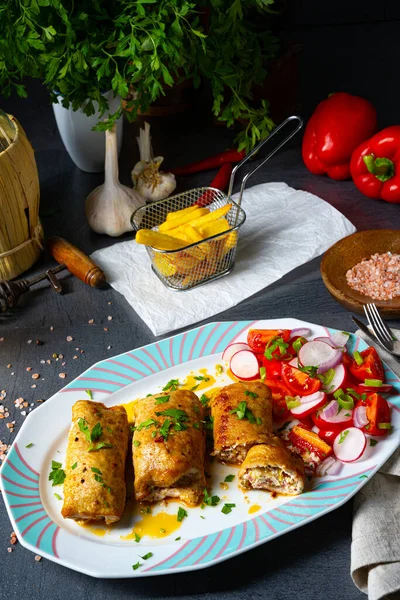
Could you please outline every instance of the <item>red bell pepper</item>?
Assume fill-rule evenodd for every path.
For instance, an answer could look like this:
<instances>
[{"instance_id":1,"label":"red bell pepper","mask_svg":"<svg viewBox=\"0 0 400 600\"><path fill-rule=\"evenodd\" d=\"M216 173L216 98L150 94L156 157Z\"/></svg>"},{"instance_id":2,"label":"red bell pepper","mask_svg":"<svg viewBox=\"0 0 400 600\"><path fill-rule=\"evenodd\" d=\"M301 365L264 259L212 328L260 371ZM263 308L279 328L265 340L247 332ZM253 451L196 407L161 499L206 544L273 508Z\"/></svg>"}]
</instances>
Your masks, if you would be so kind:
<instances>
[{"instance_id":1,"label":"red bell pepper","mask_svg":"<svg viewBox=\"0 0 400 600\"><path fill-rule=\"evenodd\" d=\"M367 425L362 428L366 433L372 436L382 436L388 433L391 428L391 419L390 408L387 402L383 397L376 393L374 393L369 395L365 401L360 400L356 405L356 409L360 406L366 406L366 416L369 422Z\"/></svg>"},{"instance_id":2,"label":"red bell pepper","mask_svg":"<svg viewBox=\"0 0 400 600\"><path fill-rule=\"evenodd\" d=\"M385 378L384 368L381 360L375 348L371 346L366 349L359 354L359 362L363 361L360 365L354 360L350 366L350 372L356 379L363 382L367 379L376 379L383 382Z\"/></svg>"},{"instance_id":3,"label":"red bell pepper","mask_svg":"<svg viewBox=\"0 0 400 600\"><path fill-rule=\"evenodd\" d=\"M303 452L311 452L316 454L322 460L332 454L332 448L315 433L295 424L288 434L288 439L291 444Z\"/></svg>"},{"instance_id":4,"label":"red bell pepper","mask_svg":"<svg viewBox=\"0 0 400 600\"><path fill-rule=\"evenodd\" d=\"M370 137L376 129L376 110L366 99L343 92L339 92L331 95L319 104L308 122L303 139L302 150L303 161L308 169L314 174L320 175L325 173L333 179L338 180L350 179L350 161L353 150L362 142Z\"/></svg>"},{"instance_id":5,"label":"red bell pepper","mask_svg":"<svg viewBox=\"0 0 400 600\"><path fill-rule=\"evenodd\" d=\"M367 197L384 200L391 203L400 203L400 125L386 128L358 146L353 152L350 165L351 175L356 186Z\"/></svg>"}]
</instances>

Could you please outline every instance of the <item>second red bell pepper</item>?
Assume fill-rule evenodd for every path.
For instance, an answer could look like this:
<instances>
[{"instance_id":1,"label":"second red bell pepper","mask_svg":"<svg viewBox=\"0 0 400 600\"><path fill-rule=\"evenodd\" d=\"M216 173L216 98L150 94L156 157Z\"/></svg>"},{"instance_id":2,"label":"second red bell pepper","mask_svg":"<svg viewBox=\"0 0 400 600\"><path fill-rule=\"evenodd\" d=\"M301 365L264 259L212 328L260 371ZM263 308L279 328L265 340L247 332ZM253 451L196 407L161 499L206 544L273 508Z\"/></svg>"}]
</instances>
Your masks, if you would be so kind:
<instances>
[{"instance_id":1,"label":"second red bell pepper","mask_svg":"<svg viewBox=\"0 0 400 600\"><path fill-rule=\"evenodd\" d=\"M358 146L353 153L350 165L351 174L356 187L367 197L384 200L393 203L400 203L400 125L385 128Z\"/></svg>"},{"instance_id":2,"label":"second red bell pepper","mask_svg":"<svg viewBox=\"0 0 400 600\"><path fill-rule=\"evenodd\" d=\"M376 111L370 102L360 97L343 92L333 94L319 104L308 122L303 139L302 154L305 165L312 173L317 175L326 174L333 179L338 180L350 179L350 161L353 150L362 142L370 137L376 129Z\"/></svg>"}]
</instances>

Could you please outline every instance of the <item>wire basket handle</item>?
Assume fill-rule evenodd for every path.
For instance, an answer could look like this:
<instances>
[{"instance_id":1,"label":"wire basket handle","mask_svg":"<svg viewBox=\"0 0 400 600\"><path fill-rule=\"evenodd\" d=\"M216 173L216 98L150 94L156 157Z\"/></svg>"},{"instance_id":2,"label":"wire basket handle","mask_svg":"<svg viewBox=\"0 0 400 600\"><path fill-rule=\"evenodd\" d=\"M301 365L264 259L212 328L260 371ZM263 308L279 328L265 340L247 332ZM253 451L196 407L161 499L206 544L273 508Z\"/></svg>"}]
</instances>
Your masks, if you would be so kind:
<instances>
[{"instance_id":1,"label":"wire basket handle","mask_svg":"<svg viewBox=\"0 0 400 600\"><path fill-rule=\"evenodd\" d=\"M261 141L250 153L246 155L244 159L235 166L233 170L230 178L228 194L228 198L231 198L236 173L241 167L245 163L255 154L257 153L264 144L271 140L272 137L287 125L293 121L297 121L298 123L295 129L284 138L255 168L245 175L242 181L238 200L235 202L240 206L241 204L243 193L248 179L260 168L279 150L302 128L303 124L302 118L296 115L292 115L279 124L268 137Z\"/></svg>"}]
</instances>

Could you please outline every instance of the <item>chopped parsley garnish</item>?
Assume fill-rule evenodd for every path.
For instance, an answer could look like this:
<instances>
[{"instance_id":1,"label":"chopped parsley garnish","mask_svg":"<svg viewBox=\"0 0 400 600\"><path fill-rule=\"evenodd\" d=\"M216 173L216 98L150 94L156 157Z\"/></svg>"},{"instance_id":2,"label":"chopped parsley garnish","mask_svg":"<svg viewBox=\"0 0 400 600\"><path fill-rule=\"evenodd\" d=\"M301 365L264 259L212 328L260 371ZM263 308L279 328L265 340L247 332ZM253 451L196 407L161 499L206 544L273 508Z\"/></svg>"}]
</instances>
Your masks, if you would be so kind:
<instances>
[{"instance_id":1,"label":"chopped parsley garnish","mask_svg":"<svg viewBox=\"0 0 400 600\"><path fill-rule=\"evenodd\" d=\"M235 479L235 475L234 474L230 474L225 477L224 482L230 483L231 482Z\"/></svg>"},{"instance_id":2,"label":"chopped parsley garnish","mask_svg":"<svg viewBox=\"0 0 400 600\"><path fill-rule=\"evenodd\" d=\"M146 397L150 397L154 395L150 393L146 395Z\"/></svg>"},{"instance_id":3,"label":"chopped parsley garnish","mask_svg":"<svg viewBox=\"0 0 400 600\"><path fill-rule=\"evenodd\" d=\"M99 450L103 448L108 448L113 445L105 442L100 442L95 445L92 443L99 439L103 432L100 422L96 423L91 432L85 419L79 417L78 424L80 430L85 436L87 440L91 445L87 451L95 451Z\"/></svg>"},{"instance_id":4,"label":"chopped parsley garnish","mask_svg":"<svg viewBox=\"0 0 400 600\"><path fill-rule=\"evenodd\" d=\"M138 426L137 425L137 430L140 431L144 429L144 428L148 429L149 428L153 425L157 425L158 424L156 420L151 418L144 421ZM158 414L157 412L156 414Z\"/></svg>"},{"instance_id":5,"label":"chopped parsley garnish","mask_svg":"<svg viewBox=\"0 0 400 600\"><path fill-rule=\"evenodd\" d=\"M141 514L151 514L151 509L149 506L144 509L141 509Z\"/></svg>"},{"instance_id":6,"label":"chopped parsley garnish","mask_svg":"<svg viewBox=\"0 0 400 600\"><path fill-rule=\"evenodd\" d=\"M54 492L54 497L58 500L62 500L61 496L59 494L55 493Z\"/></svg>"},{"instance_id":7,"label":"chopped parsley garnish","mask_svg":"<svg viewBox=\"0 0 400 600\"><path fill-rule=\"evenodd\" d=\"M265 349L264 356L269 360L275 360L276 354L274 357L275 350L279 350L280 357L283 358L286 354L287 349L289 346L289 344L285 343L281 337L272 337L267 344Z\"/></svg>"},{"instance_id":8,"label":"chopped parsley garnish","mask_svg":"<svg viewBox=\"0 0 400 600\"><path fill-rule=\"evenodd\" d=\"M378 441L374 439L370 439L370 445L371 447L375 446L378 442Z\"/></svg>"},{"instance_id":9,"label":"chopped parsley garnish","mask_svg":"<svg viewBox=\"0 0 400 600\"><path fill-rule=\"evenodd\" d=\"M153 553L151 552L149 552L143 556L138 555L144 560L146 560L152 557L153 555Z\"/></svg>"},{"instance_id":10,"label":"chopped parsley garnish","mask_svg":"<svg viewBox=\"0 0 400 600\"><path fill-rule=\"evenodd\" d=\"M102 481L103 483L102 476L96 473L95 473L94 477L97 482L102 483Z\"/></svg>"},{"instance_id":11,"label":"chopped parsley garnish","mask_svg":"<svg viewBox=\"0 0 400 600\"><path fill-rule=\"evenodd\" d=\"M194 379L197 381L202 381L207 382L211 379L209 377L199 376L194 376Z\"/></svg>"},{"instance_id":12,"label":"chopped parsley garnish","mask_svg":"<svg viewBox=\"0 0 400 600\"><path fill-rule=\"evenodd\" d=\"M102 473L98 468L92 467L91 468L92 472L98 474L98 475L102 475Z\"/></svg>"},{"instance_id":13,"label":"chopped parsley garnish","mask_svg":"<svg viewBox=\"0 0 400 600\"><path fill-rule=\"evenodd\" d=\"M168 395L163 395L165 396L161 396L157 398L156 397L155 403L156 405L163 404L169 401L170 396Z\"/></svg>"},{"instance_id":14,"label":"chopped parsley garnish","mask_svg":"<svg viewBox=\"0 0 400 600\"><path fill-rule=\"evenodd\" d=\"M229 514L232 510L232 508L236 507L236 504L230 503L225 503L221 511L224 514Z\"/></svg>"},{"instance_id":15,"label":"chopped parsley garnish","mask_svg":"<svg viewBox=\"0 0 400 600\"><path fill-rule=\"evenodd\" d=\"M200 426L198 422L194 422L193 425L193 426L195 429L199 429L200 427Z\"/></svg>"},{"instance_id":16,"label":"chopped parsley garnish","mask_svg":"<svg viewBox=\"0 0 400 600\"><path fill-rule=\"evenodd\" d=\"M162 534L165 534L166 532L167 531L163 528L160 528L159 532Z\"/></svg>"},{"instance_id":17,"label":"chopped parsley garnish","mask_svg":"<svg viewBox=\"0 0 400 600\"><path fill-rule=\"evenodd\" d=\"M111 487L107 486L103 481L102 475L100 470L96 468L92 467L91 469L94 473L94 480L101 484L101 486L107 489L108 493L112 492L111 491Z\"/></svg>"},{"instance_id":18,"label":"chopped parsley garnish","mask_svg":"<svg viewBox=\"0 0 400 600\"><path fill-rule=\"evenodd\" d=\"M200 515L200 518L204 520L206 518L202 515Z\"/></svg>"},{"instance_id":19,"label":"chopped parsley garnish","mask_svg":"<svg viewBox=\"0 0 400 600\"><path fill-rule=\"evenodd\" d=\"M178 389L179 383L179 379L172 379L162 388L164 392L165 391L169 390L171 391L175 391Z\"/></svg>"},{"instance_id":20,"label":"chopped parsley garnish","mask_svg":"<svg viewBox=\"0 0 400 600\"><path fill-rule=\"evenodd\" d=\"M248 391L250 390L245 390L245 392L244 392L246 396L248 396L252 398L257 398L258 396L259 395L254 392Z\"/></svg>"},{"instance_id":21,"label":"chopped parsley garnish","mask_svg":"<svg viewBox=\"0 0 400 600\"><path fill-rule=\"evenodd\" d=\"M175 542L176 541L182 540L181 539L180 535L179 537L175 538Z\"/></svg>"},{"instance_id":22,"label":"chopped parsley garnish","mask_svg":"<svg viewBox=\"0 0 400 600\"><path fill-rule=\"evenodd\" d=\"M154 438L157 436L157 431L154 431L151 433L151 437Z\"/></svg>"},{"instance_id":23,"label":"chopped parsley garnish","mask_svg":"<svg viewBox=\"0 0 400 600\"><path fill-rule=\"evenodd\" d=\"M139 543L141 539L141 535L140 537L135 531L134 536L135 536L134 538L136 543Z\"/></svg>"},{"instance_id":24,"label":"chopped parsley garnish","mask_svg":"<svg viewBox=\"0 0 400 600\"><path fill-rule=\"evenodd\" d=\"M165 416L170 417L176 420L187 421L189 418L186 412L180 409L171 408L160 412L156 412L156 416Z\"/></svg>"},{"instance_id":25,"label":"chopped parsley garnish","mask_svg":"<svg viewBox=\"0 0 400 600\"><path fill-rule=\"evenodd\" d=\"M29 442L26 446L26 448L31 448L33 445L32 441L30 444Z\"/></svg>"},{"instance_id":26,"label":"chopped parsley garnish","mask_svg":"<svg viewBox=\"0 0 400 600\"><path fill-rule=\"evenodd\" d=\"M339 435L339 442L340 444L343 443L349 432L349 430L344 430L346 431L342 431Z\"/></svg>"},{"instance_id":27,"label":"chopped parsley garnish","mask_svg":"<svg viewBox=\"0 0 400 600\"><path fill-rule=\"evenodd\" d=\"M243 419L248 419L250 423L254 424L255 423L259 425L262 424L262 420L260 418L256 418L253 414L251 410L247 408L247 404L245 400L239 403L239 404L236 408L230 411L230 414L234 414L236 413L238 419L242 420Z\"/></svg>"},{"instance_id":28,"label":"chopped parsley garnish","mask_svg":"<svg viewBox=\"0 0 400 600\"><path fill-rule=\"evenodd\" d=\"M347 394L352 396L356 399L358 400L361 399L361 395L358 393L352 388L347 388L346 391Z\"/></svg>"},{"instance_id":29,"label":"chopped parsley garnish","mask_svg":"<svg viewBox=\"0 0 400 600\"><path fill-rule=\"evenodd\" d=\"M160 435L164 438L165 442L168 438L169 432L169 430L173 423L171 419L166 419L163 424L159 431Z\"/></svg>"},{"instance_id":30,"label":"chopped parsley garnish","mask_svg":"<svg viewBox=\"0 0 400 600\"><path fill-rule=\"evenodd\" d=\"M86 389L85 391L89 398L92 399L93 399L93 395L91 390L90 389Z\"/></svg>"},{"instance_id":31,"label":"chopped parsley garnish","mask_svg":"<svg viewBox=\"0 0 400 600\"><path fill-rule=\"evenodd\" d=\"M190 387L190 391L194 391L198 388L200 384L198 384L196 385L191 388Z\"/></svg>"},{"instance_id":32,"label":"chopped parsley garnish","mask_svg":"<svg viewBox=\"0 0 400 600\"><path fill-rule=\"evenodd\" d=\"M138 561L136 564L132 565L132 569L135 570L136 570L141 566L142 566L140 562Z\"/></svg>"},{"instance_id":33,"label":"chopped parsley garnish","mask_svg":"<svg viewBox=\"0 0 400 600\"><path fill-rule=\"evenodd\" d=\"M209 400L209 398L204 394L202 394L201 398L200 396L200 401L203 406L206 406L208 404Z\"/></svg>"},{"instance_id":34,"label":"chopped parsley garnish","mask_svg":"<svg viewBox=\"0 0 400 600\"><path fill-rule=\"evenodd\" d=\"M196 414L200 414L200 409L198 405L196 403L193 407L193 409Z\"/></svg>"},{"instance_id":35,"label":"chopped parsley garnish","mask_svg":"<svg viewBox=\"0 0 400 600\"><path fill-rule=\"evenodd\" d=\"M65 471L61 468L62 464L53 460L52 462L51 471L49 474L49 481L52 481L52 487L63 484L66 476Z\"/></svg>"},{"instance_id":36,"label":"chopped parsley garnish","mask_svg":"<svg viewBox=\"0 0 400 600\"><path fill-rule=\"evenodd\" d=\"M317 374L318 368L317 366L301 366L298 362L298 364L297 368L301 371L309 375L310 377L315 378Z\"/></svg>"},{"instance_id":37,"label":"chopped parsley garnish","mask_svg":"<svg viewBox=\"0 0 400 600\"><path fill-rule=\"evenodd\" d=\"M300 337L294 341L292 345L292 346L296 353L297 355L301 348L307 341L304 337Z\"/></svg>"},{"instance_id":38,"label":"chopped parsley garnish","mask_svg":"<svg viewBox=\"0 0 400 600\"><path fill-rule=\"evenodd\" d=\"M332 382L334 378L335 374L335 369L331 368L323 374L317 374L317 379L318 379L322 382L325 387L328 387Z\"/></svg>"},{"instance_id":39,"label":"chopped parsley garnish","mask_svg":"<svg viewBox=\"0 0 400 600\"><path fill-rule=\"evenodd\" d=\"M140 446L140 442L139 440L135 440L134 439L133 444L135 447L139 447Z\"/></svg>"},{"instance_id":40,"label":"chopped parsley garnish","mask_svg":"<svg viewBox=\"0 0 400 600\"><path fill-rule=\"evenodd\" d=\"M223 369L222 365L218 364L216 366L216 370L217 374L221 374L223 373Z\"/></svg>"},{"instance_id":41,"label":"chopped parsley garnish","mask_svg":"<svg viewBox=\"0 0 400 600\"><path fill-rule=\"evenodd\" d=\"M137 430L137 427L133 425L130 425L130 432L133 433Z\"/></svg>"},{"instance_id":42,"label":"chopped parsley garnish","mask_svg":"<svg viewBox=\"0 0 400 600\"><path fill-rule=\"evenodd\" d=\"M213 429L213 417L211 416L207 416L204 421L201 422L204 424L204 428L209 431L212 431Z\"/></svg>"},{"instance_id":43,"label":"chopped parsley garnish","mask_svg":"<svg viewBox=\"0 0 400 600\"><path fill-rule=\"evenodd\" d=\"M215 496L210 496L207 491L207 489L204 489L204 504L208 506L215 506L220 502L220 498L218 496L214 495Z\"/></svg>"},{"instance_id":44,"label":"chopped parsley garnish","mask_svg":"<svg viewBox=\"0 0 400 600\"><path fill-rule=\"evenodd\" d=\"M260 366L259 372L261 381L264 381L266 378L266 369L263 365L261 368Z\"/></svg>"},{"instance_id":45,"label":"chopped parsley garnish","mask_svg":"<svg viewBox=\"0 0 400 600\"><path fill-rule=\"evenodd\" d=\"M368 476L364 474L365 475L362 475L359 477L360 479L364 478L368 478Z\"/></svg>"},{"instance_id":46,"label":"chopped parsley garnish","mask_svg":"<svg viewBox=\"0 0 400 600\"><path fill-rule=\"evenodd\" d=\"M71 467L72 470L76 469L78 464L76 461Z\"/></svg>"},{"instance_id":47,"label":"chopped parsley garnish","mask_svg":"<svg viewBox=\"0 0 400 600\"><path fill-rule=\"evenodd\" d=\"M181 507L179 507L177 515L177 520L178 522L182 522L184 518L188 516L188 515L187 511L183 508Z\"/></svg>"}]
</instances>

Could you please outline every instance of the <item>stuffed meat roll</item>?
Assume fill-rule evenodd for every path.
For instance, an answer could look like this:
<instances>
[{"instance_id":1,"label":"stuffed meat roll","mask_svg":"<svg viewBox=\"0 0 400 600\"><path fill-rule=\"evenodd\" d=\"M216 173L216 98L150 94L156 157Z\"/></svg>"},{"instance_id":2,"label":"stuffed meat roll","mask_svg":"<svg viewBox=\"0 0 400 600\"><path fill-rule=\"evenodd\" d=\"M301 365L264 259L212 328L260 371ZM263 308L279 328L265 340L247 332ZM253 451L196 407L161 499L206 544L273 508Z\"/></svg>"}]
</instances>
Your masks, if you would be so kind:
<instances>
[{"instance_id":1,"label":"stuffed meat roll","mask_svg":"<svg viewBox=\"0 0 400 600\"><path fill-rule=\"evenodd\" d=\"M64 500L62 511L62 517L78 520L104 520L108 524L119 520L124 510L126 494L125 475L125 467L129 438L129 431L126 410L120 406L108 408L102 403L81 400L75 403L72 409L72 423L69 434L65 465Z\"/></svg>"},{"instance_id":2,"label":"stuffed meat roll","mask_svg":"<svg viewBox=\"0 0 400 600\"><path fill-rule=\"evenodd\" d=\"M305 482L304 475L304 465L300 458L293 456L283 443L277 436L273 436L269 442L265 444L254 446L249 450L239 472L239 485L243 490L256 489L260 489L287 495L298 495L303 491Z\"/></svg>"},{"instance_id":3,"label":"stuffed meat roll","mask_svg":"<svg viewBox=\"0 0 400 600\"><path fill-rule=\"evenodd\" d=\"M268 387L260 382L241 382L224 387L213 399L211 403L211 415L213 420L214 446L213 455L224 461L237 464L241 464L244 460L248 451L253 445L266 443L272 434L272 404L271 393Z\"/></svg>"},{"instance_id":4,"label":"stuffed meat roll","mask_svg":"<svg viewBox=\"0 0 400 600\"><path fill-rule=\"evenodd\" d=\"M186 390L178 390L144 398L136 402L134 411L135 425L132 448L135 479L134 484L135 498L139 501L153 502L169 497L178 499L192 506L197 504L205 487L204 459L205 455L205 436L202 422L204 418L202 404L193 392Z\"/></svg>"}]
</instances>

